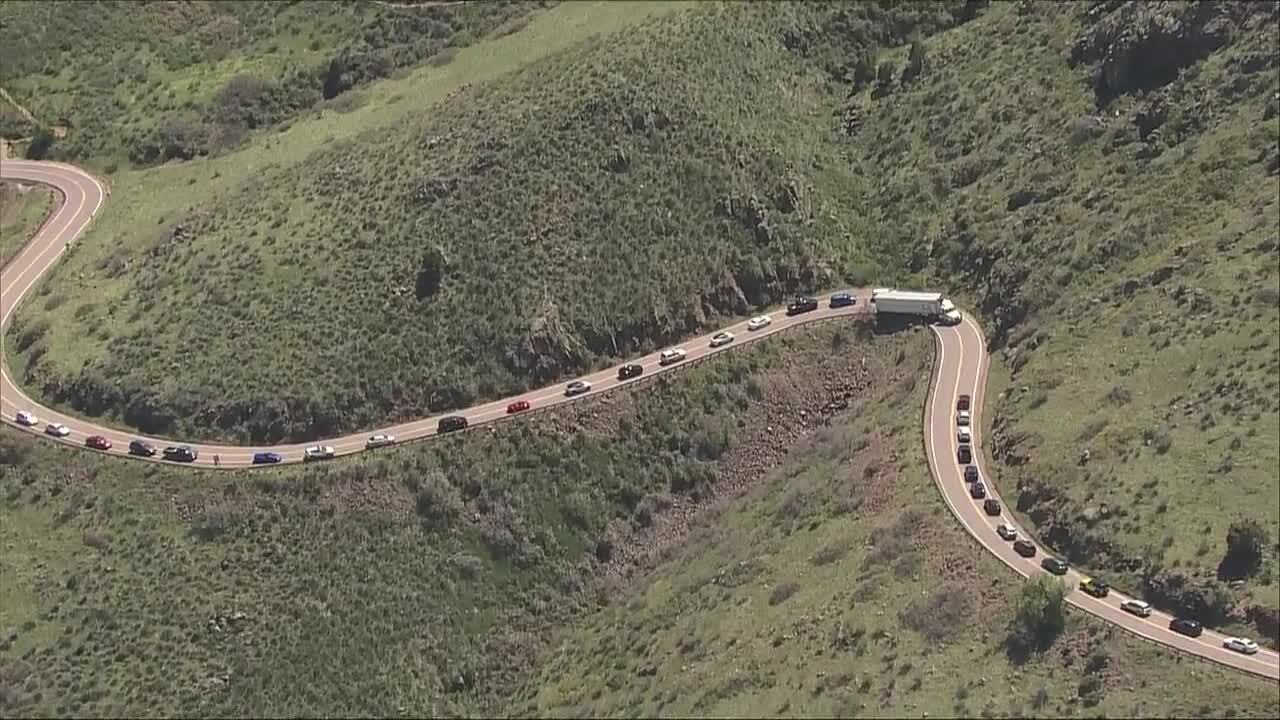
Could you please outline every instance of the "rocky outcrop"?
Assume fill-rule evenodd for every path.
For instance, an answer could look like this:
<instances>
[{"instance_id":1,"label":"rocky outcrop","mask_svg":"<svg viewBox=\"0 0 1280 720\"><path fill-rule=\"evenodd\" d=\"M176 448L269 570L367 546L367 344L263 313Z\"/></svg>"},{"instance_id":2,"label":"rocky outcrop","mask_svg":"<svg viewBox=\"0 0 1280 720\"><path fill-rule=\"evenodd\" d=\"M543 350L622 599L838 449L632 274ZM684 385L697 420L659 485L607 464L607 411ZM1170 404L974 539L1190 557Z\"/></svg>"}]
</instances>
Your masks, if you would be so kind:
<instances>
[{"instance_id":1,"label":"rocky outcrop","mask_svg":"<svg viewBox=\"0 0 1280 720\"><path fill-rule=\"evenodd\" d=\"M1273 3L1159 2L1101 2L1089 10L1088 17L1094 22L1077 40L1070 54L1071 65L1096 64L1095 89L1101 105L1117 95L1159 88L1176 78L1180 70L1202 60L1230 42L1233 28L1253 14L1275 12L1265 7Z\"/></svg>"}]
</instances>

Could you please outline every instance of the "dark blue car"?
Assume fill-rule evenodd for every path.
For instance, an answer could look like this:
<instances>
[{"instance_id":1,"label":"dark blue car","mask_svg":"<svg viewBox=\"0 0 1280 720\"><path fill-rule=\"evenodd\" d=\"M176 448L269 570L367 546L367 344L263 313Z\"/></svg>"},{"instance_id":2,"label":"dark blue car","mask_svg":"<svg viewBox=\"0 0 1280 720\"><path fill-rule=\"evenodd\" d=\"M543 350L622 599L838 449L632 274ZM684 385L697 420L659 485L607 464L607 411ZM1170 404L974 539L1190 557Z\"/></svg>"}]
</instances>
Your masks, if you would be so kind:
<instances>
[{"instance_id":1,"label":"dark blue car","mask_svg":"<svg viewBox=\"0 0 1280 720\"><path fill-rule=\"evenodd\" d=\"M854 305L856 302L856 298L848 293L835 293L830 298L830 308L836 308L845 307Z\"/></svg>"},{"instance_id":2,"label":"dark blue car","mask_svg":"<svg viewBox=\"0 0 1280 720\"><path fill-rule=\"evenodd\" d=\"M281 462L283 458L280 454L273 452L260 452L255 453L252 460L253 464L272 464Z\"/></svg>"}]
</instances>

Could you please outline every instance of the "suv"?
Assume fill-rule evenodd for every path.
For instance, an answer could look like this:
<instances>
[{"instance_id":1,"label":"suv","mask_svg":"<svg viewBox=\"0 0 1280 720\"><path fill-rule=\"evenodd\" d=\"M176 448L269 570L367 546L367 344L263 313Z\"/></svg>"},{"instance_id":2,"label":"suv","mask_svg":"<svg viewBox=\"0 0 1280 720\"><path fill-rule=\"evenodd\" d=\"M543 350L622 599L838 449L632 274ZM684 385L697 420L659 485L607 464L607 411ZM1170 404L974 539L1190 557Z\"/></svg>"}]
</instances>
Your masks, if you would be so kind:
<instances>
[{"instance_id":1,"label":"suv","mask_svg":"<svg viewBox=\"0 0 1280 720\"><path fill-rule=\"evenodd\" d=\"M812 311L817 309L819 305L817 299L809 297L797 296L792 303L787 306L786 315L792 316Z\"/></svg>"},{"instance_id":2,"label":"suv","mask_svg":"<svg viewBox=\"0 0 1280 720\"><path fill-rule=\"evenodd\" d=\"M1017 539L1013 545L1013 549L1021 556L1028 558L1035 557L1037 550L1035 545L1026 539Z\"/></svg>"},{"instance_id":3,"label":"suv","mask_svg":"<svg viewBox=\"0 0 1280 720\"><path fill-rule=\"evenodd\" d=\"M969 411L971 408L971 396L967 394L963 394L958 397L956 411Z\"/></svg>"},{"instance_id":4,"label":"suv","mask_svg":"<svg viewBox=\"0 0 1280 720\"><path fill-rule=\"evenodd\" d=\"M157 452L156 447L150 443L139 439L135 439L130 442L129 447L129 454L147 457L153 457Z\"/></svg>"},{"instance_id":5,"label":"suv","mask_svg":"<svg viewBox=\"0 0 1280 720\"><path fill-rule=\"evenodd\" d=\"M957 449L957 459L959 464L964 465L969 465L972 461L972 453L970 445L960 445Z\"/></svg>"},{"instance_id":6,"label":"suv","mask_svg":"<svg viewBox=\"0 0 1280 720\"><path fill-rule=\"evenodd\" d=\"M996 529L997 534L1003 539L1007 541L1018 540L1017 530L1010 525L1002 522Z\"/></svg>"},{"instance_id":7,"label":"suv","mask_svg":"<svg viewBox=\"0 0 1280 720\"><path fill-rule=\"evenodd\" d=\"M331 459L335 457L335 451L332 446L322 445L307 447L304 451L304 461L311 461Z\"/></svg>"},{"instance_id":8,"label":"suv","mask_svg":"<svg viewBox=\"0 0 1280 720\"><path fill-rule=\"evenodd\" d=\"M1121 609L1134 615L1145 618L1152 614L1152 607L1145 601L1129 599L1121 602Z\"/></svg>"},{"instance_id":9,"label":"suv","mask_svg":"<svg viewBox=\"0 0 1280 720\"><path fill-rule=\"evenodd\" d=\"M281 455L277 453L268 451L262 451L254 454L252 458L252 464L258 465L261 464L274 464L282 462L283 459Z\"/></svg>"},{"instance_id":10,"label":"suv","mask_svg":"<svg viewBox=\"0 0 1280 720\"><path fill-rule=\"evenodd\" d=\"M980 478L978 468L973 465L966 465L963 472L965 481L970 483L979 481Z\"/></svg>"},{"instance_id":11,"label":"suv","mask_svg":"<svg viewBox=\"0 0 1280 720\"><path fill-rule=\"evenodd\" d=\"M1084 578L1079 582L1079 587L1083 592L1096 598L1101 598L1106 597L1109 593L1109 584L1092 578Z\"/></svg>"},{"instance_id":12,"label":"suv","mask_svg":"<svg viewBox=\"0 0 1280 720\"><path fill-rule=\"evenodd\" d=\"M15 419L18 424L29 427L35 426L38 422L36 417L33 413L24 410L16 412Z\"/></svg>"},{"instance_id":13,"label":"suv","mask_svg":"<svg viewBox=\"0 0 1280 720\"><path fill-rule=\"evenodd\" d=\"M468 422L466 418L461 416L447 416L440 419L438 423L437 433L440 434L462 430L468 427Z\"/></svg>"},{"instance_id":14,"label":"suv","mask_svg":"<svg viewBox=\"0 0 1280 720\"><path fill-rule=\"evenodd\" d=\"M683 360L686 358L686 351L681 348L675 348L662 351L659 360L659 364L663 366L670 365Z\"/></svg>"},{"instance_id":15,"label":"suv","mask_svg":"<svg viewBox=\"0 0 1280 720\"><path fill-rule=\"evenodd\" d=\"M576 380L567 384L564 393L566 397L570 397L586 393L590 391L592 386L589 382L581 380Z\"/></svg>"},{"instance_id":16,"label":"suv","mask_svg":"<svg viewBox=\"0 0 1280 720\"><path fill-rule=\"evenodd\" d=\"M1191 637L1197 637L1201 635L1203 631L1202 625L1198 622L1194 620L1181 618L1174 618L1169 625L1169 630Z\"/></svg>"},{"instance_id":17,"label":"suv","mask_svg":"<svg viewBox=\"0 0 1280 720\"><path fill-rule=\"evenodd\" d=\"M956 416L956 424L959 426L971 426L971 414L969 410L958 410Z\"/></svg>"},{"instance_id":18,"label":"suv","mask_svg":"<svg viewBox=\"0 0 1280 720\"><path fill-rule=\"evenodd\" d=\"M1064 561L1056 557L1048 556L1042 561L1041 566L1050 573L1057 575L1065 575L1068 570L1068 564Z\"/></svg>"},{"instance_id":19,"label":"suv","mask_svg":"<svg viewBox=\"0 0 1280 720\"><path fill-rule=\"evenodd\" d=\"M643 366L633 363L621 366L617 373L618 380L623 381L637 377L639 377L643 372Z\"/></svg>"},{"instance_id":20,"label":"suv","mask_svg":"<svg viewBox=\"0 0 1280 720\"><path fill-rule=\"evenodd\" d=\"M198 452L194 449L188 446L169 446L164 449L163 453L163 457L167 460L178 462L194 462L198 457Z\"/></svg>"},{"instance_id":21,"label":"suv","mask_svg":"<svg viewBox=\"0 0 1280 720\"><path fill-rule=\"evenodd\" d=\"M112 443L106 437L99 435L88 436L85 442L86 447L104 451L111 449Z\"/></svg>"},{"instance_id":22,"label":"suv","mask_svg":"<svg viewBox=\"0 0 1280 720\"><path fill-rule=\"evenodd\" d=\"M989 516L999 516L1001 513L1001 507L999 501L994 498L987 498L983 504L984 512Z\"/></svg>"},{"instance_id":23,"label":"suv","mask_svg":"<svg viewBox=\"0 0 1280 720\"><path fill-rule=\"evenodd\" d=\"M969 485L969 493L974 500L986 498L986 493L985 486L980 481Z\"/></svg>"},{"instance_id":24,"label":"suv","mask_svg":"<svg viewBox=\"0 0 1280 720\"><path fill-rule=\"evenodd\" d=\"M829 306L832 308L837 308L851 306L856 304L856 298L848 293L837 293L830 296Z\"/></svg>"}]
</instances>

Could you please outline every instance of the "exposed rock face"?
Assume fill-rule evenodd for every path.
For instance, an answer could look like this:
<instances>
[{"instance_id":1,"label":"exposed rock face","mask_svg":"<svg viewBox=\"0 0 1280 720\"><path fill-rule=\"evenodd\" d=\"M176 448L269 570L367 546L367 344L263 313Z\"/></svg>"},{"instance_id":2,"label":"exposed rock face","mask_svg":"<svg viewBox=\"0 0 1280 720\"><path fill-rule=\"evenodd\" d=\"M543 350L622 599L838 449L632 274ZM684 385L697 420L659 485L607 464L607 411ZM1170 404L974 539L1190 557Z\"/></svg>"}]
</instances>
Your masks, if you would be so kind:
<instances>
[{"instance_id":1,"label":"exposed rock face","mask_svg":"<svg viewBox=\"0 0 1280 720\"><path fill-rule=\"evenodd\" d=\"M1172 81L1182 69L1196 63L1230 42L1233 28L1254 15L1275 14L1275 3L1234 3L1114 2L1096 4L1088 13L1094 24L1078 39L1071 52L1071 64L1097 63L1096 90L1101 105L1118 95L1135 91L1156 89Z\"/></svg>"}]
</instances>

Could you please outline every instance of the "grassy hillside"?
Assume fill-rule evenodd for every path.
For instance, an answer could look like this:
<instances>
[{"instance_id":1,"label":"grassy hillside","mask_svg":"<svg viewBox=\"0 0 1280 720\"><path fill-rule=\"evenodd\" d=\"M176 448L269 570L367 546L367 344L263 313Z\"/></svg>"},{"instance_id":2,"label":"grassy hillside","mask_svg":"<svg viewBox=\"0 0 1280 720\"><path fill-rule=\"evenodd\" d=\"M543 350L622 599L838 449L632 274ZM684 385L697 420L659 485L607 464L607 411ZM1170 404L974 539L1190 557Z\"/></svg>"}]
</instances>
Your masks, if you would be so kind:
<instances>
[{"instance_id":1,"label":"grassy hillside","mask_svg":"<svg viewBox=\"0 0 1280 720\"><path fill-rule=\"evenodd\" d=\"M861 118L850 161L884 179L871 203L884 227L899 229L902 263L960 290L987 315L996 361L994 457L1001 463L998 480L1052 548L1164 606L1214 623L1251 622L1255 634L1280 642L1278 535L1280 524L1280 355L1280 177L1280 117L1276 5L1108 3L1091 11L1082 4L1004 6L958 31L929 39L922 76L875 99L869 93L850 102ZM1224 564L1231 525L1251 522L1261 528L1258 563L1251 571Z\"/></svg>"},{"instance_id":2,"label":"grassy hillside","mask_svg":"<svg viewBox=\"0 0 1280 720\"><path fill-rule=\"evenodd\" d=\"M9 260L37 231L53 207L55 193L46 187L39 185L22 185L4 182L0 184L0 267L4 266Z\"/></svg>"},{"instance_id":3,"label":"grassy hillside","mask_svg":"<svg viewBox=\"0 0 1280 720\"><path fill-rule=\"evenodd\" d=\"M829 324L779 337L622 393L502 424L492 429L327 464L239 474L198 474L100 457L42 443L8 429L0 430L0 545L0 709L7 715L135 715L139 713L253 716L285 714L410 716L490 713L522 678L558 621L595 603L607 573L617 573L650 544L632 539L662 517L687 512L710 495L753 480L793 442L834 416L913 383L930 354L927 337L859 338L848 324Z\"/></svg>"},{"instance_id":4,"label":"grassy hillside","mask_svg":"<svg viewBox=\"0 0 1280 720\"><path fill-rule=\"evenodd\" d=\"M940 502L925 460L919 424L927 383L897 388L897 396L811 435L745 496L700 517L687 541L668 549L662 564L640 577L614 603L574 623L532 673L513 709L516 715L563 717L1268 717L1279 709L1274 683L1242 676L1202 662L1178 661L1171 654L1084 616L1070 613L1066 627L1050 649L1025 659L1012 655L1006 642L1023 581L975 544ZM924 377L929 356L922 354L905 362Z\"/></svg>"},{"instance_id":5,"label":"grassy hillside","mask_svg":"<svg viewBox=\"0 0 1280 720\"><path fill-rule=\"evenodd\" d=\"M803 714L1005 713L1231 717L1275 715L1273 686L1169 655L1077 619L1046 655L1014 668L999 649L1018 583L965 538L940 506L924 466L917 424L933 353L928 333L873 339L835 323L771 339L648 386L464 435L328 464L231 475L197 474L79 454L0 428L0 543L0 711L21 716L176 714L204 716L328 715ZM721 510L698 514L711 501Z\"/></svg>"},{"instance_id":6,"label":"grassy hillside","mask_svg":"<svg viewBox=\"0 0 1280 720\"><path fill-rule=\"evenodd\" d=\"M404 9L373 2L184 2L180 3L94 2L90 3L6 3L0 7L0 84L43 125L65 127L68 134L53 144L52 156L106 167L125 161L146 164L226 151L241 144L248 133L285 122L325 100L333 100L350 89L424 61L446 63L457 50L494 31L517 29L527 14L551 3L461 3ZM14 118L3 125L4 137L30 137L30 127Z\"/></svg>"},{"instance_id":7,"label":"grassy hillside","mask_svg":"<svg viewBox=\"0 0 1280 720\"><path fill-rule=\"evenodd\" d=\"M1280 133L1274 3L1019 3L905 6L802 4L559 7L521 32L453 62L370 87L368 103L344 115L330 110L226 158L122 176L96 233L59 270L13 328L10 360L32 389L81 412L112 416L152 431L261 440L310 437L463 405L662 344L788 292L836 282L908 282L947 288L982 316L997 355L991 392L996 481L1055 551L1162 606L1275 641L1280 635L1277 361Z\"/></svg>"},{"instance_id":8,"label":"grassy hillside","mask_svg":"<svg viewBox=\"0 0 1280 720\"><path fill-rule=\"evenodd\" d=\"M109 283L119 275L121 290L65 310L14 330L29 384L88 414L109 412L153 432L268 440L311 437L462 406L593 367L601 356L619 357L660 345L799 289L831 285L839 278L873 278L862 221L844 206L867 180L836 164L827 119L836 86L778 40L791 27L832 21L828 6L698 6L621 34L590 40L483 85L461 86L449 101L357 137L325 144L300 162L226 168L244 180L213 201L197 196L157 220L122 229L111 246L86 242L87 257L62 268L57 276ZM931 29L954 20L932 4L887 13L866 5L844 20L860 38L898 40L913 25ZM154 201L117 191L115 206ZM67 293L67 282L54 281L51 295Z\"/></svg>"}]
</instances>

